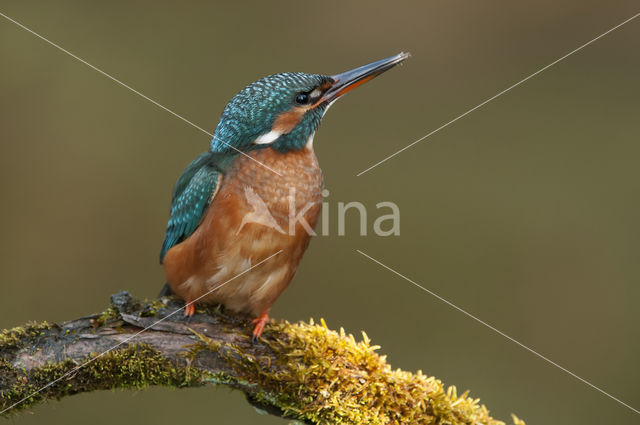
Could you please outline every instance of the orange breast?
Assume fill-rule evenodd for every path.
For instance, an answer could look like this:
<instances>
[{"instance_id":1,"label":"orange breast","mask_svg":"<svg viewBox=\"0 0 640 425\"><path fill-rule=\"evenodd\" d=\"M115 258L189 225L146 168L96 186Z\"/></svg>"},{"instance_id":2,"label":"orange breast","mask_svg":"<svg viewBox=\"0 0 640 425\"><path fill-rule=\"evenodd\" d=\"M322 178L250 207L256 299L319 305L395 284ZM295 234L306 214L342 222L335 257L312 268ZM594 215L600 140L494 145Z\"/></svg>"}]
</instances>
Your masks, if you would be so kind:
<instances>
[{"instance_id":1,"label":"orange breast","mask_svg":"<svg viewBox=\"0 0 640 425\"><path fill-rule=\"evenodd\" d=\"M257 314L267 311L293 278L301 258L309 242L310 236L305 226L314 227L321 208L323 184L321 170L311 148L282 154L269 147L249 153L254 160L240 155L223 179L218 190L200 225L191 236L168 251L163 263L168 282L175 294L187 300L193 300L207 293L199 302L220 303L233 310ZM279 254L250 270L251 266L281 250ZM262 166L257 161L269 167L272 171Z\"/></svg>"}]
</instances>

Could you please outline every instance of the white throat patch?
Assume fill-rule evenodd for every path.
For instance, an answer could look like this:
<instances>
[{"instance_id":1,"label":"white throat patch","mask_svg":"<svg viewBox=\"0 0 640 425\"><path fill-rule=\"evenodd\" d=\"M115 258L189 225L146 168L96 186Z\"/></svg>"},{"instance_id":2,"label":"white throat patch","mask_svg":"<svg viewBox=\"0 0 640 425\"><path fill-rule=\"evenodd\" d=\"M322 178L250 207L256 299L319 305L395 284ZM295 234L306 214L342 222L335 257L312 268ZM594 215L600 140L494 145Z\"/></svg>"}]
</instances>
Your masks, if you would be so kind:
<instances>
[{"instance_id":1,"label":"white throat patch","mask_svg":"<svg viewBox=\"0 0 640 425\"><path fill-rule=\"evenodd\" d=\"M307 140L306 145L305 144L306 149L314 150L313 149L313 141L315 134L315 132L313 132L309 137Z\"/></svg>"}]
</instances>

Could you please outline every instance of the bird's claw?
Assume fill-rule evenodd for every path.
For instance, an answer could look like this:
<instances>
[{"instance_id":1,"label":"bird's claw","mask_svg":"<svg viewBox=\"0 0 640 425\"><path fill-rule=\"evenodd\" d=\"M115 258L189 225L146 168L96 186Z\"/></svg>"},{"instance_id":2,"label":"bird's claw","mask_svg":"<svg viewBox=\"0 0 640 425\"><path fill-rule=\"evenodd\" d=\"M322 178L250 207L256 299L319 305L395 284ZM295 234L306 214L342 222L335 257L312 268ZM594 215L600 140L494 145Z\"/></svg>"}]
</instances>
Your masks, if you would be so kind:
<instances>
[{"instance_id":1,"label":"bird's claw","mask_svg":"<svg viewBox=\"0 0 640 425\"><path fill-rule=\"evenodd\" d=\"M261 336L265 326L269 319L268 313L265 312L261 314L255 319L251 323L255 325L252 335L252 343L256 343Z\"/></svg>"},{"instance_id":2,"label":"bird's claw","mask_svg":"<svg viewBox=\"0 0 640 425\"><path fill-rule=\"evenodd\" d=\"M195 313L195 303L191 302L192 301L188 301L185 305L184 315L186 319L186 321L188 324L191 320Z\"/></svg>"}]
</instances>

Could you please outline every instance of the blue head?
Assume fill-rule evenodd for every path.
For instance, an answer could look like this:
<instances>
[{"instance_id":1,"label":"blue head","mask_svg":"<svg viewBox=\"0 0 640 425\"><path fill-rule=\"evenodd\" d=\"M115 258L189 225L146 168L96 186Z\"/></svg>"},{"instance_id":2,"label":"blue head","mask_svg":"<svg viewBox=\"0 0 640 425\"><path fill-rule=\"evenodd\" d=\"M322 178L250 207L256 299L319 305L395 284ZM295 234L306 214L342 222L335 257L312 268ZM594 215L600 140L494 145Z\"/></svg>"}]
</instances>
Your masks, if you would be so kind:
<instances>
[{"instance_id":1,"label":"blue head","mask_svg":"<svg viewBox=\"0 0 640 425\"><path fill-rule=\"evenodd\" d=\"M257 147L267 145L281 152L302 149L311 140L326 110L336 99L350 90L384 72L407 58L408 54L402 53L395 56L366 65L347 72L331 76L301 73L283 73L268 76L250 84L237 94L226 106L211 142L211 151L218 152L246 151Z\"/></svg>"}]
</instances>

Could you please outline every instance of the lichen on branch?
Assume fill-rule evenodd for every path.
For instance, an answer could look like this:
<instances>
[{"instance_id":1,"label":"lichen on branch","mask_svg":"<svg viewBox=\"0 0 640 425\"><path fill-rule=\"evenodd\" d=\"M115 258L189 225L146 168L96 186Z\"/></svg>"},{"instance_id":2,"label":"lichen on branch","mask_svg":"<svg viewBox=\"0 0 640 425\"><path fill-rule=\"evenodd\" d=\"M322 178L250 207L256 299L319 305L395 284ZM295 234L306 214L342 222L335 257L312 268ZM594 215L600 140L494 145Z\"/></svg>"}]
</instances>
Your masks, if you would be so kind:
<instances>
[{"instance_id":1,"label":"lichen on branch","mask_svg":"<svg viewBox=\"0 0 640 425\"><path fill-rule=\"evenodd\" d=\"M179 301L169 298L145 302L135 301L126 291L112 296L111 306L104 312L57 325L31 323L23 327L3 331L0 335L0 411L20 402L5 414L11 414L42 401L100 389L140 389L153 385L191 387L211 384L226 385L244 392L251 404L270 413L314 424L504 424L490 416L488 410L465 392L459 395L454 385L446 388L441 381L420 372L413 373L391 368L365 334L359 343L351 334L329 330L326 324L273 322L268 325L260 342L251 344L249 318L225 313L219 309L201 309L189 323L180 314L170 314L182 305ZM54 384L30 397L35 391L56 380ZM523 421L513 416L515 425L524 425Z\"/></svg>"}]
</instances>

